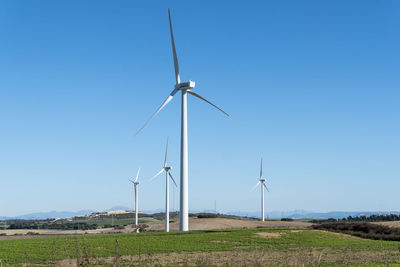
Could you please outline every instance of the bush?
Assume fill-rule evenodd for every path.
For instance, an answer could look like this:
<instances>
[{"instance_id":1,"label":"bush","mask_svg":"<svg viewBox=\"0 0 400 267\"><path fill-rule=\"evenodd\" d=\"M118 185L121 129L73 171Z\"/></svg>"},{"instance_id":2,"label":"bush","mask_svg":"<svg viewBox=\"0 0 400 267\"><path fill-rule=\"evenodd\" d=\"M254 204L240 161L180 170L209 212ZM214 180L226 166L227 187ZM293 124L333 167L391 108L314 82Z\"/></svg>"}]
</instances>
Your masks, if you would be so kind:
<instances>
[{"instance_id":1,"label":"bush","mask_svg":"<svg viewBox=\"0 0 400 267\"><path fill-rule=\"evenodd\" d=\"M39 235L39 233L35 232L33 232L29 231L29 233L28 231L26 235Z\"/></svg>"},{"instance_id":2,"label":"bush","mask_svg":"<svg viewBox=\"0 0 400 267\"><path fill-rule=\"evenodd\" d=\"M289 218L281 218L281 221L292 221L295 219Z\"/></svg>"},{"instance_id":3,"label":"bush","mask_svg":"<svg viewBox=\"0 0 400 267\"><path fill-rule=\"evenodd\" d=\"M400 215L396 214L387 214L385 215L373 215L366 217L368 216L355 216L357 217L348 216L347 218L343 218L342 221L357 222L370 222L389 221L399 221L400 219Z\"/></svg>"},{"instance_id":4,"label":"bush","mask_svg":"<svg viewBox=\"0 0 400 267\"><path fill-rule=\"evenodd\" d=\"M141 232L145 232L146 230L147 227L148 229L149 225L145 224L140 224L139 227L139 231Z\"/></svg>"},{"instance_id":5,"label":"bush","mask_svg":"<svg viewBox=\"0 0 400 267\"><path fill-rule=\"evenodd\" d=\"M343 233L365 238L379 240L383 240L400 241L400 228L394 228L386 226L364 222L333 222L329 223L324 223L311 226L315 229L324 230Z\"/></svg>"},{"instance_id":6,"label":"bush","mask_svg":"<svg viewBox=\"0 0 400 267\"><path fill-rule=\"evenodd\" d=\"M333 218L329 218L327 219L314 219L309 222L314 223L321 223L334 222L338 221L337 219Z\"/></svg>"},{"instance_id":7,"label":"bush","mask_svg":"<svg viewBox=\"0 0 400 267\"><path fill-rule=\"evenodd\" d=\"M197 218L217 218L218 216L217 214L213 213L199 213L197 216Z\"/></svg>"}]
</instances>

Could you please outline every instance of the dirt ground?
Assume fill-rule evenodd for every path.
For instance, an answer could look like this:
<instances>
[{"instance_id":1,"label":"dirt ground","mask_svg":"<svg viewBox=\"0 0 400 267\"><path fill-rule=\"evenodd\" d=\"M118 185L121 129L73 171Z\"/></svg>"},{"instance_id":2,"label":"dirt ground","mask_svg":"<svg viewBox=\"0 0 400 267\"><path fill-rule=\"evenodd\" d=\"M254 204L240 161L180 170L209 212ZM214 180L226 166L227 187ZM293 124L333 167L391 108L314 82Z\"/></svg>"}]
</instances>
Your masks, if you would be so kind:
<instances>
[{"instance_id":1,"label":"dirt ground","mask_svg":"<svg viewBox=\"0 0 400 267\"><path fill-rule=\"evenodd\" d=\"M209 230L216 229L239 228L275 227L301 228L305 228L311 225L311 223L300 222L296 221L267 221L263 222L254 220L242 219L210 218L189 218L189 224L190 230ZM29 238L34 238L48 236L80 235L85 234L95 234L118 233L131 233L136 230L130 226L128 226L123 229L116 230L112 228L108 228L92 230L48 230L42 229L34 230L36 229L6 230L0 230L0 240L5 240ZM164 222L160 221L159 223L150 224L148 231L164 231ZM179 221L170 223L170 231L179 231Z\"/></svg>"},{"instance_id":2,"label":"dirt ground","mask_svg":"<svg viewBox=\"0 0 400 267\"><path fill-rule=\"evenodd\" d=\"M267 221L261 222L261 221L241 219L213 218L189 218L189 226L190 230L209 230L216 229L239 228L248 228L267 227L265 228L274 227L302 228L304 228L311 226L311 223L302 222L296 221ZM164 224L162 223L160 224L154 224L150 225L150 230L161 231L164 229ZM169 224L171 231L179 231L179 222L177 221Z\"/></svg>"},{"instance_id":3,"label":"dirt ground","mask_svg":"<svg viewBox=\"0 0 400 267\"><path fill-rule=\"evenodd\" d=\"M33 238L49 236L59 236L72 235L95 234L121 233L129 233L135 230L130 226L125 227L127 228L121 230L117 230L113 228L104 228L92 230L58 230L36 229L28 229L6 230L0 230L0 240L7 240L18 239Z\"/></svg>"}]
</instances>

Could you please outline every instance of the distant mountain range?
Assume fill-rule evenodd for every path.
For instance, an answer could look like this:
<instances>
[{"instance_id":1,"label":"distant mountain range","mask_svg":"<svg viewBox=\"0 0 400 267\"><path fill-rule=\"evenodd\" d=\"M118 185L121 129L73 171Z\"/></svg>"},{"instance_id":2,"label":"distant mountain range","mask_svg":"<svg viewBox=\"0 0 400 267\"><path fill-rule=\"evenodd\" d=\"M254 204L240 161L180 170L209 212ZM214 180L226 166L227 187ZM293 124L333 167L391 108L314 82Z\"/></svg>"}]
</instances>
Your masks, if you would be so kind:
<instances>
[{"instance_id":1,"label":"distant mountain range","mask_svg":"<svg viewBox=\"0 0 400 267\"><path fill-rule=\"evenodd\" d=\"M328 218L341 219L350 216L354 217L359 216L381 215L388 214L400 214L400 211L362 211L343 211L321 212L313 212L301 210L297 210L293 211L285 212L278 211L266 212L266 217L276 219L281 218L306 219L330 219ZM260 217L260 212L227 212L226 214L232 215L252 217Z\"/></svg>"},{"instance_id":2,"label":"distant mountain range","mask_svg":"<svg viewBox=\"0 0 400 267\"><path fill-rule=\"evenodd\" d=\"M0 216L1 221L2 220L14 219L35 220L39 219L56 218L67 218L89 214L95 212L92 210L83 210L74 212L66 211L60 211L62 212L56 211L42 212L26 214L13 217L4 217Z\"/></svg>"},{"instance_id":3,"label":"distant mountain range","mask_svg":"<svg viewBox=\"0 0 400 267\"><path fill-rule=\"evenodd\" d=\"M322 212L313 212L302 210L295 210L286 212L278 211L266 212L266 217L276 219L283 218L304 219L302 218L315 219L325 219L332 218L339 219L350 216L354 217L357 216L383 215L386 214L399 214L400 216L400 211L362 211L346 212L342 211ZM93 210L82 210L74 212L68 211L56 211L32 213L11 217L0 216L0 220L19 219L31 220L36 219L59 218L69 218L77 216L81 216L95 212L97 212ZM220 212L226 214L231 215L251 217L258 217L260 216L259 212L233 211L228 212ZM109 209L105 211L122 210L130 210L130 208L123 206L116 206ZM214 210L190 210L190 213L196 213L205 212L214 213ZM157 210L144 210L143 212L151 214L156 213L162 212L165 210L159 209Z\"/></svg>"},{"instance_id":4,"label":"distant mountain range","mask_svg":"<svg viewBox=\"0 0 400 267\"><path fill-rule=\"evenodd\" d=\"M91 210L81 210L79 211L74 211L76 212L70 211L56 211L42 212L26 214L12 217L8 217L0 216L0 220L16 219L33 220L43 219L54 218L69 218L77 216L82 216L87 214L91 214L97 211ZM122 210L129 210L129 208L124 206L115 206L110 209L105 211Z\"/></svg>"}]
</instances>

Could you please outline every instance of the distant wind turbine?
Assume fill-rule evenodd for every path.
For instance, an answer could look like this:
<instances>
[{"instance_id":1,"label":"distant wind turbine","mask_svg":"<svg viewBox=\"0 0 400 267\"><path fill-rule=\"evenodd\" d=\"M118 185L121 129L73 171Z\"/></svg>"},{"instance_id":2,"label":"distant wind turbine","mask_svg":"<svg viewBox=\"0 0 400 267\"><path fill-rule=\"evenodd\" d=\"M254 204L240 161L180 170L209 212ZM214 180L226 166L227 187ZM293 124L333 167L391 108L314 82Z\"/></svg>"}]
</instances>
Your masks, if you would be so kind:
<instances>
[{"instance_id":1,"label":"distant wind turbine","mask_svg":"<svg viewBox=\"0 0 400 267\"><path fill-rule=\"evenodd\" d=\"M161 170L154 176L150 179L152 180L156 178L158 176L164 171L165 171L166 177L166 190L165 209L165 232L169 232L169 179L170 177L176 187L177 185L175 181L170 172L170 170L173 168L169 166L167 166L168 148L168 138L167 140L164 164Z\"/></svg>"},{"instance_id":2,"label":"distant wind turbine","mask_svg":"<svg viewBox=\"0 0 400 267\"><path fill-rule=\"evenodd\" d=\"M265 180L262 176L262 167L263 161L261 157L260 175L258 183L255 185L251 191L253 191L255 190L257 186L261 184L261 221L264 221L264 187L269 193L269 191L266 185L265 184L266 178Z\"/></svg>"},{"instance_id":3,"label":"distant wind turbine","mask_svg":"<svg viewBox=\"0 0 400 267\"><path fill-rule=\"evenodd\" d=\"M179 91L182 91L181 106L181 145L180 188L180 231L189 231L188 208L188 144L187 121L187 94L190 94L206 102L219 110L229 117L227 113L209 101L192 91L195 86L195 82L190 80L187 82L181 82L180 79L179 65L176 51L173 33L170 11L168 8L169 23L173 56L175 73L176 85L170 94L157 110L136 133L137 134L172 100L173 96Z\"/></svg>"},{"instance_id":4,"label":"distant wind turbine","mask_svg":"<svg viewBox=\"0 0 400 267\"><path fill-rule=\"evenodd\" d=\"M134 184L135 198L135 226L138 226L138 187L139 183L138 181L140 170L140 168L139 167L135 180L128 180Z\"/></svg>"}]
</instances>

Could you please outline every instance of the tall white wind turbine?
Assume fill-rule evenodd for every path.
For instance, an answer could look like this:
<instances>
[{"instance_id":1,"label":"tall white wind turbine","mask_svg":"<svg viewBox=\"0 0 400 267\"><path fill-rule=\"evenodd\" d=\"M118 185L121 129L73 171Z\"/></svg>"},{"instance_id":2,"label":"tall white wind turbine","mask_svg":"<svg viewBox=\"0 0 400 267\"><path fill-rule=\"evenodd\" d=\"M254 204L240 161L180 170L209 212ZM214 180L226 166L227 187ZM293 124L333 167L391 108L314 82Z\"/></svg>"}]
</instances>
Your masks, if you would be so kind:
<instances>
[{"instance_id":1,"label":"tall white wind turbine","mask_svg":"<svg viewBox=\"0 0 400 267\"><path fill-rule=\"evenodd\" d=\"M166 177L166 190L165 209L165 232L169 232L169 179L172 179L173 182L176 187L177 185L175 181L170 172L172 168L173 167L167 166L168 148L168 138L167 140L164 164L161 170L154 176L150 179L152 180L154 179L158 176L164 171L165 171Z\"/></svg>"},{"instance_id":2,"label":"tall white wind turbine","mask_svg":"<svg viewBox=\"0 0 400 267\"><path fill-rule=\"evenodd\" d=\"M135 226L138 226L138 187L139 183L138 181L140 170L140 168L139 167L135 180L128 180L134 184L135 198Z\"/></svg>"},{"instance_id":3,"label":"tall white wind turbine","mask_svg":"<svg viewBox=\"0 0 400 267\"><path fill-rule=\"evenodd\" d=\"M189 231L188 208L188 144L187 121L187 94L190 94L206 102L219 110L229 117L229 115L214 104L192 91L195 86L195 82L190 80L187 82L181 82L177 55L175 47L171 18L169 8L168 10L169 22L173 57L176 83L174 88L170 94L157 110L136 133L137 134L172 100L173 96L180 90L182 94L181 101L181 149L180 182L180 231Z\"/></svg>"},{"instance_id":4,"label":"tall white wind turbine","mask_svg":"<svg viewBox=\"0 0 400 267\"><path fill-rule=\"evenodd\" d=\"M264 187L269 193L269 191L266 185L265 184L266 179L262 177L262 166L263 162L261 158L260 175L259 180L257 184L255 185L251 191L253 191L255 190L257 186L261 184L261 217L261 221L263 221L265 220L264 213Z\"/></svg>"}]
</instances>

